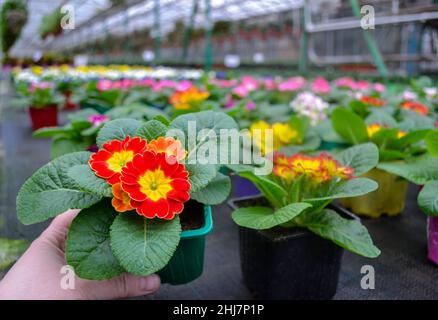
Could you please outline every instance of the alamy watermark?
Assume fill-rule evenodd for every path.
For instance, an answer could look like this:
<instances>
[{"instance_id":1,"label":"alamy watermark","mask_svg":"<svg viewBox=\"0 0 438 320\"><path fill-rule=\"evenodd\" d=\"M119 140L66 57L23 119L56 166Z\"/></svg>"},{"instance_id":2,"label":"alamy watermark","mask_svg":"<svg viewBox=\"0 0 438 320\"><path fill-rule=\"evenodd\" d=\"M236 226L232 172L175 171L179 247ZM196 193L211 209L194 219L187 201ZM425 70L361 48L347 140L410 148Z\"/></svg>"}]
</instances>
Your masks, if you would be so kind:
<instances>
[{"instance_id":1,"label":"alamy watermark","mask_svg":"<svg viewBox=\"0 0 438 320\"><path fill-rule=\"evenodd\" d=\"M366 5L362 6L360 11L362 16L360 22L361 28L365 30L371 29L375 29L375 11L373 6L371 5Z\"/></svg>"}]
</instances>

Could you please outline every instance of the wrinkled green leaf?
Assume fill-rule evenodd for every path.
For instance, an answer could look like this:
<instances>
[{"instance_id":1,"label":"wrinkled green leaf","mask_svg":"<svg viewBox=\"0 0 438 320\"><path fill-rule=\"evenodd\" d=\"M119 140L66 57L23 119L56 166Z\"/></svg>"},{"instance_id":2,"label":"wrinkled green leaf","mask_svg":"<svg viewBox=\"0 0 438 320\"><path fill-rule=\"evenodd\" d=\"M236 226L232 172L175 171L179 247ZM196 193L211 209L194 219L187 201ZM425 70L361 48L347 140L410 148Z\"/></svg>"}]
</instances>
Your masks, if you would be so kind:
<instances>
[{"instance_id":1,"label":"wrinkled green leaf","mask_svg":"<svg viewBox=\"0 0 438 320\"><path fill-rule=\"evenodd\" d=\"M110 228L117 215L109 200L99 202L99 203L87 209L82 210L75 218L71 224L66 242L66 257L67 263L73 267L76 274L81 278L93 280L103 280L112 278L122 273L124 270L113 255L110 246Z\"/></svg>"},{"instance_id":2,"label":"wrinkled green leaf","mask_svg":"<svg viewBox=\"0 0 438 320\"><path fill-rule=\"evenodd\" d=\"M435 181L430 181L426 183L421 191L418 196L418 203L423 212L431 216L438 216L438 180L433 180Z\"/></svg>"},{"instance_id":3,"label":"wrinkled green leaf","mask_svg":"<svg viewBox=\"0 0 438 320\"><path fill-rule=\"evenodd\" d=\"M68 176L72 178L82 190L99 195L106 197L112 197L112 191L111 186L107 183L105 179L97 177L91 169L88 164L83 165L79 165L71 167L68 171Z\"/></svg>"},{"instance_id":4,"label":"wrinkled green leaf","mask_svg":"<svg viewBox=\"0 0 438 320\"><path fill-rule=\"evenodd\" d=\"M380 256L380 250L374 245L370 236L366 228L357 220L350 220L343 218L338 214L332 210L328 209L317 212L311 212L305 215L303 223L309 230L324 238L332 241L338 245L354 253L361 255L365 257L374 258Z\"/></svg>"},{"instance_id":5,"label":"wrinkled green leaf","mask_svg":"<svg viewBox=\"0 0 438 320\"><path fill-rule=\"evenodd\" d=\"M305 203L292 203L275 211L271 208L267 207L246 207L235 210L232 214L232 219L240 226L260 230L268 229L283 224L292 220L312 205Z\"/></svg>"},{"instance_id":6,"label":"wrinkled green leaf","mask_svg":"<svg viewBox=\"0 0 438 320\"><path fill-rule=\"evenodd\" d=\"M102 127L97 136L96 142L100 149L106 142L116 139L117 140L123 140L127 135L134 137L137 131L141 124L141 122L133 119L117 119L108 122Z\"/></svg>"},{"instance_id":7,"label":"wrinkled green leaf","mask_svg":"<svg viewBox=\"0 0 438 320\"><path fill-rule=\"evenodd\" d=\"M74 180L68 176L68 170L75 165L87 164L91 153L87 152L78 152L62 156L50 162L38 170L24 183L19 192L17 198L17 214L20 221L24 224L31 224L43 221L60 214L70 209L82 209L87 208L101 200L101 196L82 190Z\"/></svg>"},{"instance_id":8,"label":"wrinkled green leaf","mask_svg":"<svg viewBox=\"0 0 438 320\"><path fill-rule=\"evenodd\" d=\"M136 136L138 136L149 141L162 137L166 136L167 128L164 124L156 120L150 120L143 124L137 129Z\"/></svg>"},{"instance_id":9,"label":"wrinkled green leaf","mask_svg":"<svg viewBox=\"0 0 438 320\"><path fill-rule=\"evenodd\" d=\"M367 172L373 168L378 164L379 158L379 151L376 145L372 143L363 144L351 147L343 151L339 154L336 157L343 166L348 166L354 169L354 176L359 176Z\"/></svg>"},{"instance_id":10,"label":"wrinkled green leaf","mask_svg":"<svg viewBox=\"0 0 438 320\"><path fill-rule=\"evenodd\" d=\"M147 219L135 214L122 214L117 216L112 225L110 233L112 251L115 256L124 269L135 275L142 276L146 276L158 271L165 267L173 255L179 243L180 239L181 227L179 217L175 217L172 221L168 221L161 219Z\"/></svg>"},{"instance_id":11,"label":"wrinkled green leaf","mask_svg":"<svg viewBox=\"0 0 438 320\"><path fill-rule=\"evenodd\" d=\"M219 204L226 200L231 190L231 181L229 177L220 173L218 173L214 179L207 185L201 189L196 192L190 192L191 198L201 203L205 204L214 205Z\"/></svg>"}]
</instances>

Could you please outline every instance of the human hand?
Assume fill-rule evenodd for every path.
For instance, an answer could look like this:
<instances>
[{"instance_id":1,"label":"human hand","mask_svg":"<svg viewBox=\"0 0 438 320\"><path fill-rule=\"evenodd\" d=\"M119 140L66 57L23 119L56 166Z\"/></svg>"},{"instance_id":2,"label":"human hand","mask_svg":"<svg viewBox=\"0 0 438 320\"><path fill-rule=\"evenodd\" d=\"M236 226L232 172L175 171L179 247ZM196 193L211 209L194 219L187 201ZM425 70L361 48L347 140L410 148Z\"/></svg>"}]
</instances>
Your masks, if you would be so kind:
<instances>
[{"instance_id":1,"label":"human hand","mask_svg":"<svg viewBox=\"0 0 438 320\"><path fill-rule=\"evenodd\" d=\"M35 240L24 254L15 264L0 283L0 299L110 299L134 297L154 293L160 286L160 278L156 275L145 277L138 277L126 273L112 279L104 281L94 281L86 280L75 277L75 289L62 289L60 279L64 276L61 272L61 268L66 265L64 249L66 238L70 224L80 210L70 210L54 219L48 228Z\"/></svg>"}]
</instances>

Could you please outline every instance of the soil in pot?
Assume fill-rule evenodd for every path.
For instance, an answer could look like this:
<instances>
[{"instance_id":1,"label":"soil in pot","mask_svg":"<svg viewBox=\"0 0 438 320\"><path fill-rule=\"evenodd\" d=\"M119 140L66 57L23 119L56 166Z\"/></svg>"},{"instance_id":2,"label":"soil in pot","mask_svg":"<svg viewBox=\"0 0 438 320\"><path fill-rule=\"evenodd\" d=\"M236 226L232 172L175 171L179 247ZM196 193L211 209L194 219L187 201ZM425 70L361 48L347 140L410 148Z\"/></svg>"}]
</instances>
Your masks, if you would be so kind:
<instances>
[{"instance_id":1,"label":"soil in pot","mask_svg":"<svg viewBox=\"0 0 438 320\"><path fill-rule=\"evenodd\" d=\"M158 272L162 283L167 283L175 285L188 283L202 275L204 260L205 237L212 229L211 207L203 205L195 201L191 200L185 204L184 210L180 215L182 230L180 242L173 256L165 268Z\"/></svg>"},{"instance_id":2,"label":"soil in pot","mask_svg":"<svg viewBox=\"0 0 438 320\"><path fill-rule=\"evenodd\" d=\"M288 228L278 227L267 230L256 230L239 227L239 233L241 265L244 283L256 298L265 299L273 299L302 300L331 299L336 293L342 257L344 250L330 241L322 238L302 228ZM252 199L244 198L232 200L230 204L234 208L253 206L268 205L262 197ZM353 217L343 210L332 206L331 209L335 210L343 216L353 219Z\"/></svg>"},{"instance_id":3,"label":"soil in pot","mask_svg":"<svg viewBox=\"0 0 438 320\"><path fill-rule=\"evenodd\" d=\"M32 129L34 131L44 127L50 127L58 125L58 111L56 105L51 105L53 106L48 106L41 108L29 107L29 114L31 119Z\"/></svg>"},{"instance_id":4,"label":"soil in pot","mask_svg":"<svg viewBox=\"0 0 438 320\"><path fill-rule=\"evenodd\" d=\"M360 197L340 199L341 204L356 214L373 218L377 218L384 214L391 216L395 216L401 213L405 207L405 203L408 186L408 181L404 179L392 174L376 168L363 175L365 177L376 181L379 185L377 190Z\"/></svg>"}]
</instances>

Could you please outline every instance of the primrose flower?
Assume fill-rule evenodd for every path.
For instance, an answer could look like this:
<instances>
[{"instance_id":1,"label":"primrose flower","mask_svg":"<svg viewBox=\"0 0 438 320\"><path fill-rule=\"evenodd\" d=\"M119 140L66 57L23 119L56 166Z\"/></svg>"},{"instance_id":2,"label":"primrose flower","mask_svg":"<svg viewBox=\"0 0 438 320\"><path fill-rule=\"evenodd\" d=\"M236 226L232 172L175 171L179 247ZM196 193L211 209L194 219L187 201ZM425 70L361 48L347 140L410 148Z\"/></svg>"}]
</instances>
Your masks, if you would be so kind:
<instances>
[{"instance_id":1,"label":"primrose flower","mask_svg":"<svg viewBox=\"0 0 438 320\"><path fill-rule=\"evenodd\" d=\"M163 219L170 220L183 211L184 203L190 199L189 192L191 186L188 180L188 173L185 169L184 165L177 162L175 156L168 156L164 153L156 153L149 151L145 151L135 155L131 162L128 162L122 171L121 180L122 188L130 197L130 205L134 208L138 214L151 219L157 217Z\"/></svg>"},{"instance_id":2,"label":"primrose flower","mask_svg":"<svg viewBox=\"0 0 438 320\"><path fill-rule=\"evenodd\" d=\"M296 98L290 103L291 108L299 115L303 115L309 117L312 125L315 125L327 118L326 112L330 106L326 102L319 97L310 92L303 92L298 94Z\"/></svg>"},{"instance_id":3,"label":"primrose flower","mask_svg":"<svg viewBox=\"0 0 438 320\"><path fill-rule=\"evenodd\" d=\"M380 99L376 97L368 96L362 96L359 100L367 105L369 105L375 107L380 107L384 106L386 102L385 101Z\"/></svg>"},{"instance_id":4,"label":"primrose flower","mask_svg":"<svg viewBox=\"0 0 438 320\"><path fill-rule=\"evenodd\" d=\"M379 83L374 83L373 86L373 90L379 93L383 93L385 90L385 86L383 84Z\"/></svg>"},{"instance_id":5,"label":"primrose flower","mask_svg":"<svg viewBox=\"0 0 438 320\"><path fill-rule=\"evenodd\" d=\"M117 183L112 185L112 193L113 195L112 204L114 208L117 212L123 212L130 211L134 209L130 204L131 199L130 198L128 193L124 192L122 188L120 183Z\"/></svg>"},{"instance_id":6,"label":"primrose flower","mask_svg":"<svg viewBox=\"0 0 438 320\"><path fill-rule=\"evenodd\" d=\"M91 122L94 127L96 127L109 120L109 118L108 117L104 115L99 114L97 115L92 115L87 118L88 121Z\"/></svg>"},{"instance_id":7,"label":"primrose flower","mask_svg":"<svg viewBox=\"0 0 438 320\"><path fill-rule=\"evenodd\" d=\"M96 85L97 90L98 88L98 91L107 91L113 89L113 82L110 80L105 79L100 79Z\"/></svg>"},{"instance_id":8,"label":"primrose flower","mask_svg":"<svg viewBox=\"0 0 438 320\"><path fill-rule=\"evenodd\" d=\"M306 80L302 77L292 77L278 84L278 90L282 92L287 91L296 91L301 89L305 86L306 82Z\"/></svg>"},{"instance_id":9,"label":"primrose flower","mask_svg":"<svg viewBox=\"0 0 438 320\"><path fill-rule=\"evenodd\" d=\"M169 102L173 105L175 109L182 110L188 110L192 108L194 104L201 102L205 100L209 97L209 92L200 90L196 87L192 86L188 90L182 91L177 91L170 97Z\"/></svg>"},{"instance_id":10,"label":"primrose flower","mask_svg":"<svg viewBox=\"0 0 438 320\"><path fill-rule=\"evenodd\" d=\"M256 104L252 101L250 101L246 103L245 108L246 110L250 111L256 109Z\"/></svg>"},{"instance_id":11,"label":"primrose flower","mask_svg":"<svg viewBox=\"0 0 438 320\"><path fill-rule=\"evenodd\" d=\"M120 178L123 167L134 158L135 154L142 152L146 147L147 141L137 137L131 139L128 135L123 141L117 140L113 140L103 145L102 149L95 153L90 157L89 165L98 177L106 179L109 184L113 185L120 182Z\"/></svg>"},{"instance_id":12,"label":"primrose flower","mask_svg":"<svg viewBox=\"0 0 438 320\"><path fill-rule=\"evenodd\" d=\"M311 86L311 90L316 93L319 94L326 94L330 92L331 88L329 83L326 79L321 77L317 77L313 82Z\"/></svg>"},{"instance_id":13,"label":"primrose flower","mask_svg":"<svg viewBox=\"0 0 438 320\"><path fill-rule=\"evenodd\" d=\"M177 161L183 160L186 156L186 151L182 147L180 141L175 139L171 137L159 137L158 139L150 141L147 146L147 151L152 151L156 153L164 153L168 156L174 156Z\"/></svg>"},{"instance_id":14,"label":"primrose flower","mask_svg":"<svg viewBox=\"0 0 438 320\"><path fill-rule=\"evenodd\" d=\"M251 136L255 136L257 133L257 138L255 144L259 147L262 154L264 155L272 152L279 149L284 146L291 144L298 135L297 131L286 123L275 123L271 125L264 121L261 120L256 122L252 123L249 129ZM272 146L267 145L266 137L269 133L268 130L272 130L272 136L273 142Z\"/></svg>"},{"instance_id":15,"label":"primrose flower","mask_svg":"<svg viewBox=\"0 0 438 320\"><path fill-rule=\"evenodd\" d=\"M283 179L288 183L301 176L304 175L312 182L318 184L329 181L335 178L344 179L349 179L353 177L353 168L346 166L341 166L339 162L331 157L329 154L324 152L317 156L309 156L301 154L295 154L290 157L280 154L274 156L274 165L273 174Z\"/></svg>"},{"instance_id":16,"label":"primrose flower","mask_svg":"<svg viewBox=\"0 0 438 320\"><path fill-rule=\"evenodd\" d=\"M401 106L401 108L406 110L410 110L422 115L427 115L429 112L429 110L427 106L418 102L412 101L404 101Z\"/></svg>"},{"instance_id":17,"label":"primrose flower","mask_svg":"<svg viewBox=\"0 0 438 320\"><path fill-rule=\"evenodd\" d=\"M414 92L413 91L405 90L402 95L403 96L403 100L416 100L418 99L418 95Z\"/></svg>"},{"instance_id":18,"label":"primrose flower","mask_svg":"<svg viewBox=\"0 0 438 320\"><path fill-rule=\"evenodd\" d=\"M423 89L423 90L426 95L428 99L432 99L437 95L438 91L438 89L435 87L427 87Z\"/></svg>"},{"instance_id":19,"label":"primrose flower","mask_svg":"<svg viewBox=\"0 0 438 320\"><path fill-rule=\"evenodd\" d=\"M337 87L344 88L354 89L356 84L356 83L352 78L348 77L343 77L336 79L334 82Z\"/></svg>"},{"instance_id":20,"label":"primrose flower","mask_svg":"<svg viewBox=\"0 0 438 320\"><path fill-rule=\"evenodd\" d=\"M388 127L375 123L367 126L367 128L368 136L371 138L378 132L382 129L384 129ZM402 130L398 130L397 134L397 138L399 139L403 137L407 134L406 132Z\"/></svg>"}]
</instances>

